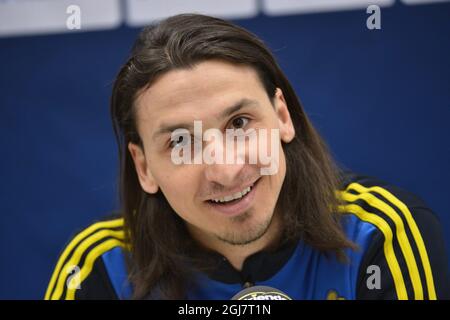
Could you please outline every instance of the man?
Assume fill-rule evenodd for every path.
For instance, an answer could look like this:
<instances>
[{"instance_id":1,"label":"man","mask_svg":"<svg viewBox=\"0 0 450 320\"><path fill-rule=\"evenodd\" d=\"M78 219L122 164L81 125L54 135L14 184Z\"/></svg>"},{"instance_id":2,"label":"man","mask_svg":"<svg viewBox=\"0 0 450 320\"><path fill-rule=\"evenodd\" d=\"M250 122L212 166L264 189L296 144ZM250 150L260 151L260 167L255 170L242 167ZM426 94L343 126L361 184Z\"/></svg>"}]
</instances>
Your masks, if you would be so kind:
<instances>
[{"instance_id":1,"label":"man","mask_svg":"<svg viewBox=\"0 0 450 320\"><path fill-rule=\"evenodd\" d=\"M448 272L442 235L436 218L421 200L409 193L376 180L340 170L334 165L324 143L311 124L292 88L269 51L254 35L226 21L201 15L177 15L143 30L133 49L130 57L117 76L111 100L111 112L120 152L120 191L122 207L120 216L96 223L74 237L59 259L46 293L46 299L177 299L229 299L244 288L261 285L277 288L293 299L435 299L448 297ZM241 132L245 142L228 147L227 143L240 137L231 133ZM270 151L262 158L261 150L269 146ZM221 161L234 151L231 161ZM199 129L208 131L213 134L198 134Z\"/></svg>"}]
</instances>

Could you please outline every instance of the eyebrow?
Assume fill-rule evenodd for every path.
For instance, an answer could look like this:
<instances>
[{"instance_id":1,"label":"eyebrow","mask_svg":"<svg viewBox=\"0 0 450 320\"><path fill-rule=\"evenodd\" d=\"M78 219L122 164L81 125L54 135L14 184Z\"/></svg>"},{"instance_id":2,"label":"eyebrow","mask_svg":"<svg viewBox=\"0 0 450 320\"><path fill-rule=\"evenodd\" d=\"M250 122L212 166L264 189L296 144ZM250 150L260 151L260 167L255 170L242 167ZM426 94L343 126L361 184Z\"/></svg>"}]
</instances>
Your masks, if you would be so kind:
<instances>
[{"instance_id":1,"label":"eyebrow","mask_svg":"<svg viewBox=\"0 0 450 320\"><path fill-rule=\"evenodd\" d=\"M243 98L231 106L228 107L221 112L216 118L219 120L226 118L242 109L246 107L259 105L258 101L246 98ZM158 130L153 134L153 140L155 140L158 136L169 133L173 132L174 130L182 128L193 132L193 123L178 123L176 124L162 124Z\"/></svg>"}]
</instances>

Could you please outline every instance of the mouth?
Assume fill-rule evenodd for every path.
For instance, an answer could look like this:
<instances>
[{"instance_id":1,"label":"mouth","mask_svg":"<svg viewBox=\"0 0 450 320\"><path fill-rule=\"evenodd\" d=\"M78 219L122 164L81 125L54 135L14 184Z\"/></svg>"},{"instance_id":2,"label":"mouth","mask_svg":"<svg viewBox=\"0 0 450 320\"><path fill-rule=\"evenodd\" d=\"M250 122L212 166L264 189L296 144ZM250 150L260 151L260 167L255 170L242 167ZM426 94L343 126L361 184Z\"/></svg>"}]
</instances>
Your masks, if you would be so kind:
<instances>
[{"instance_id":1,"label":"mouth","mask_svg":"<svg viewBox=\"0 0 450 320\"><path fill-rule=\"evenodd\" d=\"M246 187L241 191L218 198L213 198L206 201L206 202L211 208L220 213L229 216L235 216L240 214L244 212L252 205L255 195L257 187L261 178L260 178L252 184Z\"/></svg>"}]
</instances>

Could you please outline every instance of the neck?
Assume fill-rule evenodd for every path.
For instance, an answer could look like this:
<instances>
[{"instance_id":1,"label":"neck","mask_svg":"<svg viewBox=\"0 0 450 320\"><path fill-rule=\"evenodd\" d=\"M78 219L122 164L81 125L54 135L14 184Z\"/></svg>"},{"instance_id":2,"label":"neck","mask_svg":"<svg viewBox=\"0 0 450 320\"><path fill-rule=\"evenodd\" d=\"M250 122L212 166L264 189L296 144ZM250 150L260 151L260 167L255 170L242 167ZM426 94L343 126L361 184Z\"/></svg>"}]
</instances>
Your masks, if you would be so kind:
<instances>
[{"instance_id":1,"label":"neck","mask_svg":"<svg viewBox=\"0 0 450 320\"><path fill-rule=\"evenodd\" d=\"M207 248L217 252L224 256L228 261L236 270L241 271L246 258L259 251L269 248L277 243L279 239L281 231L281 225L279 217L275 214L265 234L260 238L250 243L243 245L233 245L220 240L214 236L202 235L195 232L191 232L194 238Z\"/></svg>"}]
</instances>

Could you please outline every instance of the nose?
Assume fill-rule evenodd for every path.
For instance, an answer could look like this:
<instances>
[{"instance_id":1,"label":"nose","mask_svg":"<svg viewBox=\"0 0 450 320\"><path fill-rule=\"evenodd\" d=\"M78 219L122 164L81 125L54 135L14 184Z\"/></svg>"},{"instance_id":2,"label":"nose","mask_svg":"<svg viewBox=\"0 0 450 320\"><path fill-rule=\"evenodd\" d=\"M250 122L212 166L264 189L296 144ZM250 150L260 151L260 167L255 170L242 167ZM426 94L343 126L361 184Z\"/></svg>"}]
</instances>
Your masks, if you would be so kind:
<instances>
[{"instance_id":1,"label":"nose","mask_svg":"<svg viewBox=\"0 0 450 320\"><path fill-rule=\"evenodd\" d=\"M206 181L213 182L219 184L225 187L234 187L242 174L245 164L210 164L206 166L205 171Z\"/></svg>"},{"instance_id":2,"label":"nose","mask_svg":"<svg viewBox=\"0 0 450 320\"><path fill-rule=\"evenodd\" d=\"M246 148L240 148L232 140L230 145L227 144L231 142L223 136L222 139L215 139L206 144L214 150L212 154L217 157L216 161L208 162L204 171L206 180L212 183L221 185L224 187L235 187L242 175L246 164Z\"/></svg>"}]
</instances>

